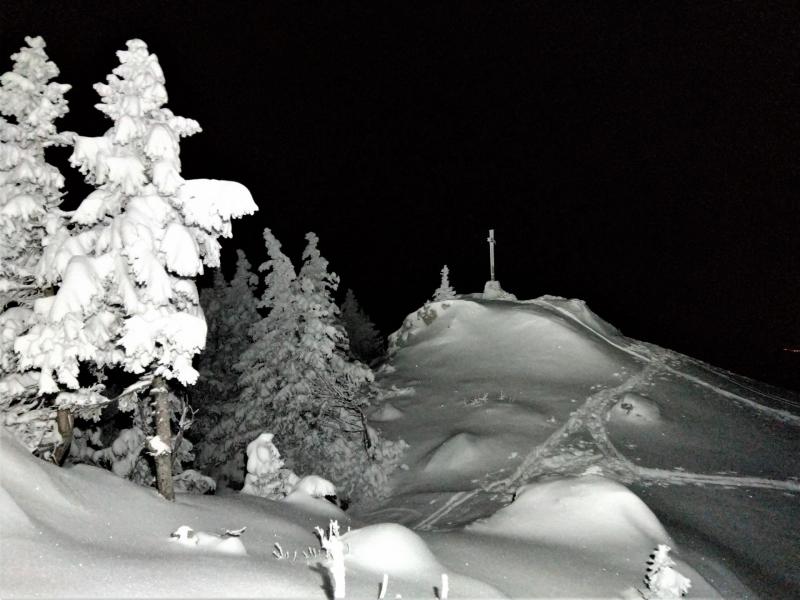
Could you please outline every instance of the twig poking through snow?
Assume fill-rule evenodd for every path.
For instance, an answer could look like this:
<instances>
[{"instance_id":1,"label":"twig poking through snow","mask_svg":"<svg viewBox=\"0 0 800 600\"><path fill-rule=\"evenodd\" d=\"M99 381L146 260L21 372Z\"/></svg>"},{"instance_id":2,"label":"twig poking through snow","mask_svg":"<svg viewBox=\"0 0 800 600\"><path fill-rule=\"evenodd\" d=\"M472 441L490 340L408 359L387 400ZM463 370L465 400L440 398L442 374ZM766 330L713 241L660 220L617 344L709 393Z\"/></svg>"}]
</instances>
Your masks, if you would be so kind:
<instances>
[{"instance_id":1,"label":"twig poking through snow","mask_svg":"<svg viewBox=\"0 0 800 600\"><path fill-rule=\"evenodd\" d=\"M345 576L344 553L344 545L339 536L339 526L337 520L331 520L329 524L329 529L326 537L325 531L316 526L315 530L320 539L322 548L326 550L327 558L326 565L331 575L334 599L341 599L345 598Z\"/></svg>"},{"instance_id":2,"label":"twig poking through snow","mask_svg":"<svg viewBox=\"0 0 800 600\"><path fill-rule=\"evenodd\" d=\"M447 574L441 574L441 587L439 596L439 600L447 600L449 593L449 578Z\"/></svg>"},{"instance_id":3,"label":"twig poking through snow","mask_svg":"<svg viewBox=\"0 0 800 600\"><path fill-rule=\"evenodd\" d=\"M288 557L288 554L286 554L279 543L275 541L274 545L274 549L272 553L276 558L276 559L280 560Z\"/></svg>"},{"instance_id":4,"label":"twig poking through snow","mask_svg":"<svg viewBox=\"0 0 800 600\"><path fill-rule=\"evenodd\" d=\"M379 589L379 593L378 600L384 600L387 591L388 585L388 574L384 573L381 584Z\"/></svg>"}]
</instances>

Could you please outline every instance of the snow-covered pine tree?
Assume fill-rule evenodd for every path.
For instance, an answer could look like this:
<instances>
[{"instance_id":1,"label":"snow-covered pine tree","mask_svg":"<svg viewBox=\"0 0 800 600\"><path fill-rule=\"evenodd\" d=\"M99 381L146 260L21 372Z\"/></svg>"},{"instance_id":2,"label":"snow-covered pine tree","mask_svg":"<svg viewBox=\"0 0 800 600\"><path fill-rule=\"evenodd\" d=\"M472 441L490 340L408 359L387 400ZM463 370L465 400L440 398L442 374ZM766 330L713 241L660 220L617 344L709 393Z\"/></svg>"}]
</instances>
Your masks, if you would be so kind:
<instances>
[{"instance_id":1,"label":"snow-covered pine tree","mask_svg":"<svg viewBox=\"0 0 800 600\"><path fill-rule=\"evenodd\" d=\"M354 358L366 364L372 365L384 356L384 342L379 332L359 304L352 290L348 288L345 299L340 308L341 321L348 336L350 351Z\"/></svg>"},{"instance_id":2,"label":"snow-covered pine tree","mask_svg":"<svg viewBox=\"0 0 800 600\"><path fill-rule=\"evenodd\" d=\"M457 294L450 284L449 279L449 269L447 265L444 265L441 271L441 279L439 288L434 292L433 301L435 302L453 299Z\"/></svg>"},{"instance_id":3,"label":"snow-covered pine tree","mask_svg":"<svg viewBox=\"0 0 800 600\"><path fill-rule=\"evenodd\" d=\"M158 61L141 40L129 40L126 49L117 53L120 63L105 82L94 85L102 101L95 106L113 121L113 125L102 137L77 137L70 160L96 188L71 216L71 226L52 235L40 266L40 278L62 282L55 297L39 299L35 304L36 324L14 344L24 367L40 369L39 393L56 395L55 404L93 413L105 401L96 390L84 390L77 379L82 365L117 366L140 377L141 388L148 388L155 402L156 437L148 442L156 458L161 493L170 497L170 411L166 380L174 379L186 385L195 383L198 375L191 360L205 345L206 326L193 278L203 272L203 266L219 267L219 237L231 236L231 219L258 210L248 190L239 183L209 180L185 180L180 176L179 139L200 132L198 122L175 115L163 105L167 102L164 76ZM136 402L126 401L119 408L131 410ZM78 391L65 394L63 387Z\"/></svg>"},{"instance_id":4,"label":"snow-covered pine tree","mask_svg":"<svg viewBox=\"0 0 800 600\"><path fill-rule=\"evenodd\" d=\"M384 490L387 477L406 445L381 440L377 433L366 425L364 412L369 403L373 375L367 366L347 359L347 335L338 320L338 309L332 300L339 278L328 270L328 263L319 253L317 236L308 233L301 271L297 275L290 261L280 250L279 243L267 229L265 239L270 260L260 268L268 271L261 306L270 312L249 331L254 343L243 354L237 368L242 374L240 380L242 391L235 413L237 422L236 448L243 447L265 429L271 430L290 467L299 475L315 473L332 480L346 496L380 495Z\"/></svg>"},{"instance_id":5,"label":"snow-covered pine tree","mask_svg":"<svg viewBox=\"0 0 800 600\"><path fill-rule=\"evenodd\" d=\"M235 367L239 374L240 393L232 414L225 416L211 433L214 438L229 441L217 455L228 463L227 472L231 474L238 472L238 482L244 478L244 449L266 429L272 430L272 419L279 406L291 398L303 376L293 359L299 354L299 318L294 291L296 272L289 258L282 252L280 243L268 228L263 232L268 258L258 269L265 273L264 290L258 306L266 311L266 316L251 326L248 336L252 343L241 355Z\"/></svg>"},{"instance_id":6,"label":"snow-covered pine tree","mask_svg":"<svg viewBox=\"0 0 800 600\"><path fill-rule=\"evenodd\" d=\"M338 318L339 311L332 298L339 284L339 276L328 271L328 262L319 252L317 235L310 233L306 235L307 245L302 255L303 264L295 283L300 320L300 353L297 357L304 377L290 410L276 418L274 430L281 441L280 431L291 431L294 449L291 458L291 466L301 473L314 473L328 476L333 474L334 450L341 454L348 447L363 450L368 456L372 445L363 412L368 406L374 376L369 368L359 362L348 360L349 345L346 333ZM351 494L354 490L341 479L347 474L340 474L336 484ZM337 450L337 443L344 446Z\"/></svg>"},{"instance_id":7,"label":"snow-covered pine tree","mask_svg":"<svg viewBox=\"0 0 800 600\"><path fill-rule=\"evenodd\" d=\"M37 397L36 374L21 367L13 347L15 340L29 329L34 300L49 293L54 281L37 280L36 274L46 238L63 226L63 213L57 209L62 199L63 177L57 168L46 161L45 150L49 147L69 144L72 134L57 132L54 122L68 111L64 95L71 86L51 81L60 71L45 53L45 41L40 37L25 37L26 46L12 56L13 68L0 76L0 420L31 450L47 456L61 440L54 426L53 408Z\"/></svg>"},{"instance_id":8,"label":"snow-covered pine tree","mask_svg":"<svg viewBox=\"0 0 800 600\"><path fill-rule=\"evenodd\" d=\"M208 326L206 347L196 364L200 375L197 383L191 391L192 405L198 412L190 435L196 442L196 466L223 485L231 481L240 482L243 475L240 468L228 473L226 466L232 459L232 432L218 425L231 423L238 393L238 374L233 367L249 345L248 331L260 318L255 294L258 278L252 271L250 263L242 250L237 250L238 256L235 275L229 283L224 280L221 271L215 272L214 287L201 290L200 299Z\"/></svg>"}]
</instances>

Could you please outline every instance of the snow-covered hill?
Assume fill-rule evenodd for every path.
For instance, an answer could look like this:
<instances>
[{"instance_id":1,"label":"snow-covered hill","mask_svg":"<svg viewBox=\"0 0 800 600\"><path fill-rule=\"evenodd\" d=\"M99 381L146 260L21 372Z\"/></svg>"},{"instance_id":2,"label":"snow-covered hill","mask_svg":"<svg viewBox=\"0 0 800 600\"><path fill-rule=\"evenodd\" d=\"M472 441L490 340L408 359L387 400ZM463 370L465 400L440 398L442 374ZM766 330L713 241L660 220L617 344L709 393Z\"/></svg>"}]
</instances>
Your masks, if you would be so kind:
<instances>
[{"instance_id":1,"label":"snow-covered hill","mask_svg":"<svg viewBox=\"0 0 800 600\"><path fill-rule=\"evenodd\" d=\"M208 496L179 495L175 504L103 470L81 465L60 469L33 458L4 432L0 432L0 595L4 597L199 597L326 598L324 570L308 547L319 548L313 529L336 517L346 532L348 598L376 598L383 573L389 574L387 598L433 598L441 594L441 574L448 574L450 598L543 597L640 598L647 558L657 544L671 545L679 572L692 580L688 598L800 597L797 560L800 516L800 422L797 397L726 373L683 356L626 338L578 302L549 297L523 303L467 298L432 304L411 315L393 339L394 352L379 378L385 393L371 415L372 424L390 437L405 438L411 445L389 499L380 505L352 507L347 514L321 499L289 504L233 493ZM183 525L212 534L247 526L241 540L247 554L222 552L219 544L184 546L169 535Z\"/></svg>"},{"instance_id":2,"label":"snow-covered hill","mask_svg":"<svg viewBox=\"0 0 800 600\"><path fill-rule=\"evenodd\" d=\"M410 315L392 339L393 356L379 379L388 391L373 416L389 436L404 437L411 445L405 473L398 478L394 497L373 517L396 520L420 530L460 529L464 524L491 514L508 502L518 486L533 481L568 481L588 474L619 482L645 502L678 543L679 552L727 596L743 594L742 584L766 597L800 596L800 567L797 563L800 528L800 397L742 378L679 354L625 337L590 311L582 301L550 297L524 302L488 301L473 297L431 304Z\"/></svg>"}]
</instances>

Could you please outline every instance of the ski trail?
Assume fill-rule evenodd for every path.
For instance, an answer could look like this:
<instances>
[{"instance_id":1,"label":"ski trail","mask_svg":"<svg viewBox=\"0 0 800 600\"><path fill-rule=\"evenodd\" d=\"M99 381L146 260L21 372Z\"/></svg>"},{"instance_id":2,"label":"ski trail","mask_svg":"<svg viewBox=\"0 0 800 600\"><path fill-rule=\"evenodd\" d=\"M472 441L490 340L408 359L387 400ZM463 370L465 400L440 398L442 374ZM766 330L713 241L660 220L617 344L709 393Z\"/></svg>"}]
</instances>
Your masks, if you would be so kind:
<instances>
[{"instance_id":1,"label":"ski trail","mask_svg":"<svg viewBox=\"0 0 800 600\"><path fill-rule=\"evenodd\" d=\"M800 481L792 480L777 480L754 477L742 476L711 475L642 467L635 467L639 479L677 484L711 485L727 487L772 489L796 492L800 492Z\"/></svg>"},{"instance_id":2,"label":"ski trail","mask_svg":"<svg viewBox=\"0 0 800 600\"><path fill-rule=\"evenodd\" d=\"M780 420L791 423L800 424L800 416L785 410L772 408L758 403L753 400L732 392L723 389L699 378L662 363L661 367L668 372L696 384L711 390L720 395L743 403L751 408L768 414ZM588 326L569 312L544 300L536 300L535 303L549 308L574 322L612 346L634 357L646 362L651 362L654 358L638 352L629 346L622 345ZM778 399L787 404L796 405L792 402L769 394L765 394L751 388L746 388L751 391L770 399Z\"/></svg>"},{"instance_id":3,"label":"ski trail","mask_svg":"<svg viewBox=\"0 0 800 600\"><path fill-rule=\"evenodd\" d=\"M569 418L544 441L530 452L511 475L473 490L455 493L439 508L412 527L418 530L430 530L443 518L473 499L479 494L489 492L511 495L518 487L544 473L555 472L577 475L591 469L628 484L638 480L679 485L712 485L726 487L773 489L800 493L800 480L777 480L743 476L714 475L641 467L632 462L619 451L610 440L605 425L605 416L613 404L625 393L643 387L657 375L666 371L678 374L690 380L695 378L679 372L663 362L667 355L653 355L647 358L633 351L631 353L645 361L645 367L617 386L600 390L588 396L583 404L571 414ZM569 437L581 431L588 431L599 452L569 453ZM731 393L727 395L738 400L748 401ZM767 408L750 401L760 409Z\"/></svg>"},{"instance_id":4,"label":"ski trail","mask_svg":"<svg viewBox=\"0 0 800 600\"><path fill-rule=\"evenodd\" d=\"M458 492L454 494L439 508L417 524L413 526L413 529L420 530L430 530L438 520L482 491L480 488L474 490Z\"/></svg>"},{"instance_id":5,"label":"ski trail","mask_svg":"<svg viewBox=\"0 0 800 600\"><path fill-rule=\"evenodd\" d=\"M629 378L618 386L601 390L589 396L582 406L572 413L569 419L551 434L546 440L531 451L513 473L507 477L477 489L459 492L450 497L441 507L415 525L413 529L428 530L440 519L482 492L495 491L510 493L524 481L540 473L547 458L553 455L553 451L570 435L583 427L588 417L596 413L605 414L605 410L615 401L615 396L628 391L639 384L655 370L654 365L650 364L639 373Z\"/></svg>"},{"instance_id":6,"label":"ski trail","mask_svg":"<svg viewBox=\"0 0 800 600\"><path fill-rule=\"evenodd\" d=\"M624 382L616 387L603 389L588 397L582 406L572 413L569 419L544 442L530 453L510 476L496 483L496 486L508 489L531 477L539 471L541 464L551 450L558 446L565 438L586 426L589 421L597 421L603 432L602 419L607 411L619 396L640 385L651 377L656 370L655 363L650 363L640 372L630 377ZM600 448L608 453L618 454L606 436Z\"/></svg>"},{"instance_id":7,"label":"ski trail","mask_svg":"<svg viewBox=\"0 0 800 600\"><path fill-rule=\"evenodd\" d=\"M796 402L771 393L759 390L737 379L732 378L729 373L720 368L709 365L699 360L692 358L688 359L697 367L709 372L718 377L725 379L733 385L774 401L800 408L800 402Z\"/></svg>"}]
</instances>

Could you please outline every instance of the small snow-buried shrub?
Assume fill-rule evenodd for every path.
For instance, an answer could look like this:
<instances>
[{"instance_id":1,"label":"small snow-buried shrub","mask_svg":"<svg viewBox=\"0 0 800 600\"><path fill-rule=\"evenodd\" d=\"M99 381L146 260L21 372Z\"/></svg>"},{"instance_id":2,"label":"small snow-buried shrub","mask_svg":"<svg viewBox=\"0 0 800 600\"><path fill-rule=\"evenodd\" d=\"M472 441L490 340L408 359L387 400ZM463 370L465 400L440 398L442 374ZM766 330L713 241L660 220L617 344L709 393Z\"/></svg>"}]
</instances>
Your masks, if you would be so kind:
<instances>
[{"instance_id":1,"label":"small snow-buried shrub","mask_svg":"<svg viewBox=\"0 0 800 600\"><path fill-rule=\"evenodd\" d=\"M242 493L257 496L273 499L282 499L290 492L298 480L297 474L288 469L284 468L284 462L277 448L273 442L273 434L265 432L249 443L247 447L247 473Z\"/></svg>"},{"instance_id":2,"label":"small snow-buried shrub","mask_svg":"<svg viewBox=\"0 0 800 600\"><path fill-rule=\"evenodd\" d=\"M670 547L660 543L648 560L648 565L644 579L646 589L640 590L642 597L648 600L678 600L687 594L692 582L673 568L677 564L669 557Z\"/></svg>"},{"instance_id":3,"label":"small snow-buried shrub","mask_svg":"<svg viewBox=\"0 0 800 600\"><path fill-rule=\"evenodd\" d=\"M489 400L488 393L485 393L482 395L474 398L470 400L464 400L464 405L467 407L479 407L485 405Z\"/></svg>"},{"instance_id":4,"label":"small snow-buried shrub","mask_svg":"<svg viewBox=\"0 0 800 600\"><path fill-rule=\"evenodd\" d=\"M207 494L215 491L216 487L216 483L212 478L208 477L193 469L188 469L173 477L174 488L176 492L192 493L199 494Z\"/></svg>"},{"instance_id":5,"label":"small snow-buried shrub","mask_svg":"<svg viewBox=\"0 0 800 600\"><path fill-rule=\"evenodd\" d=\"M388 484L389 476L398 467L402 456L408 446L403 440L393 441L384 439L371 429L371 446L367 452L359 441L339 437L330 439L322 444L310 442L304 453L308 461L308 467L299 470L314 471L335 483L339 492L339 497L347 501L378 499L386 496L389 491Z\"/></svg>"}]
</instances>

